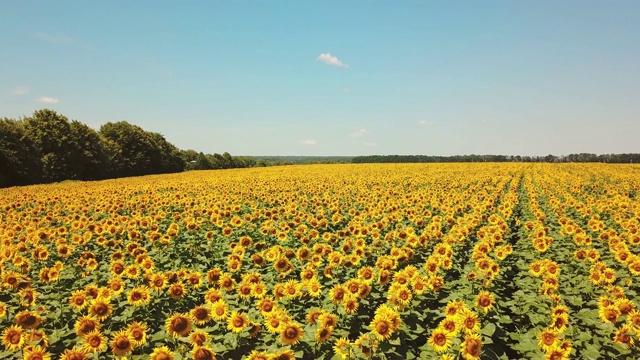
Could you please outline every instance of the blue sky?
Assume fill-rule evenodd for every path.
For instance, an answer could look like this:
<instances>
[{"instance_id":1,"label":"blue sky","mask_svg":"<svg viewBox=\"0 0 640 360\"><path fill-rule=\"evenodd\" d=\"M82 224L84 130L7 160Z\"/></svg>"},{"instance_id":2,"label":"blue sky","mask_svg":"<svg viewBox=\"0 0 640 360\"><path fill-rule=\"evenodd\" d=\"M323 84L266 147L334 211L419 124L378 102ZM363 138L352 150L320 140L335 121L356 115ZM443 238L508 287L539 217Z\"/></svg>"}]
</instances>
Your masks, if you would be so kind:
<instances>
[{"instance_id":1,"label":"blue sky","mask_svg":"<svg viewBox=\"0 0 640 360\"><path fill-rule=\"evenodd\" d=\"M177 146L210 153L227 151L234 155L495 154L545 155L584 152L605 153L640 152L640 1L134 1L5 1L0 16L0 116L17 118L47 107L97 128L106 122L124 120L161 133Z\"/></svg>"}]
</instances>

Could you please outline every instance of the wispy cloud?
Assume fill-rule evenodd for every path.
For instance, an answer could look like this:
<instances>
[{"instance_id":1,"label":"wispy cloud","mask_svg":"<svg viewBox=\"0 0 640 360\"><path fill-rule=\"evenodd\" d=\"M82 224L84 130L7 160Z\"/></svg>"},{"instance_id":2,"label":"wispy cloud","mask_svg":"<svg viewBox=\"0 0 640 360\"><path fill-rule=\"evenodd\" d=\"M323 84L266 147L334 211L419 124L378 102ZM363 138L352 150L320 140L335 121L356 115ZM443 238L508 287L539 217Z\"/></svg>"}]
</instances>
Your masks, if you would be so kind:
<instances>
[{"instance_id":1,"label":"wispy cloud","mask_svg":"<svg viewBox=\"0 0 640 360\"><path fill-rule=\"evenodd\" d=\"M70 45L79 46L92 51L93 47L92 46L81 41L74 37L62 34L50 34L39 32L37 32L33 35L37 38L43 41L51 44L64 45Z\"/></svg>"},{"instance_id":2,"label":"wispy cloud","mask_svg":"<svg viewBox=\"0 0 640 360\"><path fill-rule=\"evenodd\" d=\"M300 144L305 145L316 145L317 143L317 141L316 140L306 139L307 140L302 140L301 139Z\"/></svg>"},{"instance_id":3,"label":"wispy cloud","mask_svg":"<svg viewBox=\"0 0 640 360\"><path fill-rule=\"evenodd\" d=\"M328 53L323 53L318 56L317 59L318 60L328 65L339 67L344 67L344 68L348 67L348 65L344 63L335 56L333 56L329 53L327 52Z\"/></svg>"},{"instance_id":4,"label":"wispy cloud","mask_svg":"<svg viewBox=\"0 0 640 360\"><path fill-rule=\"evenodd\" d=\"M59 103L59 99L51 97L46 97L42 96L44 97L39 97L37 100L37 102L48 104L55 104Z\"/></svg>"},{"instance_id":5,"label":"wispy cloud","mask_svg":"<svg viewBox=\"0 0 640 360\"><path fill-rule=\"evenodd\" d=\"M18 87L14 88L11 92L11 95L18 96L28 95L30 89L28 87L20 86L22 87Z\"/></svg>"},{"instance_id":6,"label":"wispy cloud","mask_svg":"<svg viewBox=\"0 0 640 360\"><path fill-rule=\"evenodd\" d=\"M369 131L363 128L361 128L356 130L350 135L353 137L361 137L369 133Z\"/></svg>"},{"instance_id":7,"label":"wispy cloud","mask_svg":"<svg viewBox=\"0 0 640 360\"><path fill-rule=\"evenodd\" d=\"M434 125L435 123L434 121L426 120L420 120L419 122L418 120L418 125L419 125L423 127L429 127Z\"/></svg>"},{"instance_id":8,"label":"wispy cloud","mask_svg":"<svg viewBox=\"0 0 640 360\"><path fill-rule=\"evenodd\" d=\"M350 93L351 91L351 89L347 87L345 87L344 89L343 87L343 92L346 93Z\"/></svg>"},{"instance_id":9,"label":"wispy cloud","mask_svg":"<svg viewBox=\"0 0 640 360\"><path fill-rule=\"evenodd\" d=\"M377 144L374 142L363 142L363 145L369 147L375 147Z\"/></svg>"}]
</instances>

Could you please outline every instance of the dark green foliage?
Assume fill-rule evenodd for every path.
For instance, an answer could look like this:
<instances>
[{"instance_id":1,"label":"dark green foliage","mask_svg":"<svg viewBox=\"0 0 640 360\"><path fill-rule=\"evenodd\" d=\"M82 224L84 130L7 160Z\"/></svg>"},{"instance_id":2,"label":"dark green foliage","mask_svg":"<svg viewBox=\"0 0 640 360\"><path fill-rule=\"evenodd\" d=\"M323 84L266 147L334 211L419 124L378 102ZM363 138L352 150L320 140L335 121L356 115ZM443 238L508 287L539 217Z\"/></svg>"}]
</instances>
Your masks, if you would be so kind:
<instances>
[{"instance_id":1,"label":"dark green foliage","mask_svg":"<svg viewBox=\"0 0 640 360\"><path fill-rule=\"evenodd\" d=\"M166 140L162 134L146 131L125 121L104 124L99 132L76 120L70 121L64 116L48 109L43 109L22 120L0 119L0 187L4 187L67 180L94 180L130 176L179 172L186 170L226 169L230 168L255 166L256 162L252 158L242 157L233 157L228 153L214 155L199 153L193 150L181 150Z\"/></svg>"},{"instance_id":2,"label":"dark green foliage","mask_svg":"<svg viewBox=\"0 0 640 360\"><path fill-rule=\"evenodd\" d=\"M40 155L32 139L26 136L23 122L4 118L6 119L0 119L0 187L5 187L26 184L39 183L42 179L42 167Z\"/></svg>"}]
</instances>

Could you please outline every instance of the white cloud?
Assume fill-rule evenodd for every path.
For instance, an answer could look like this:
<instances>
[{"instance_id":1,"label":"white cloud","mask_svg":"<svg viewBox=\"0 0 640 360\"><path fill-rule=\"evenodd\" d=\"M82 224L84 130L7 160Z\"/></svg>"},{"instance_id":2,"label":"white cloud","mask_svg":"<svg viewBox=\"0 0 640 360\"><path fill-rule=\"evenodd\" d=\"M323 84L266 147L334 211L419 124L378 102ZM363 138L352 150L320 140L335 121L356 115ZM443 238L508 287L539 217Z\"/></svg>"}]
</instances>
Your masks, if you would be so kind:
<instances>
[{"instance_id":1,"label":"white cloud","mask_svg":"<svg viewBox=\"0 0 640 360\"><path fill-rule=\"evenodd\" d=\"M426 120L421 120L417 122L420 126L427 127L433 126L435 123L434 121Z\"/></svg>"},{"instance_id":2,"label":"white cloud","mask_svg":"<svg viewBox=\"0 0 640 360\"><path fill-rule=\"evenodd\" d=\"M339 67L344 67L344 68L348 67L348 65L339 60L336 56L332 56L331 54L327 52L328 53L323 53L318 56L317 59L318 60L328 65Z\"/></svg>"},{"instance_id":3,"label":"white cloud","mask_svg":"<svg viewBox=\"0 0 640 360\"><path fill-rule=\"evenodd\" d=\"M45 96L37 98L39 99L36 100L41 103L51 104L55 104L59 103L59 99L51 97L43 97Z\"/></svg>"},{"instance_id":4,"label":"white cloud","mask_svg":"<svg viewBox=\"0 0 640 360\"><path fill-rule=\"evenodd\" d=\"M361 137L368 133L369 133L369 131L363 128L362 128L354 131L351 135L353 137Z\"/></svg>"},{"instance_id":5,"label":"white cloud","mask_svg":"<svg viewBox=\"0 0 640 360\"><path fill-rule=\"evenodd\" d=\"M351 91L351 89L347 87L345 87L344 89L343 87L343 92L346 93L350 93Z\"/></svg>"},{"instance_id":6,"label":"white cloud","mask_svg":"<svg viewBox=\"0 0 640 360\"><path fill-rule=\"evenodd\" d=\"M375 147L377 144L374 142L363 142L363 145L369 147Z\"/></svg>"},{"instance_id":7,"label":"white cloud","mask_svg":"<svg viewBox=\"0 0 640 360\"><path fill-rule=\"evenodd\" d=\"M27 87L15 87L11 92L12 95L17 96L21 96L25 95L29 93L29 88Z\"/></svg>"},{"instance_id":8,"label":"white cloud","mask_svg":"<svg viewBox=\"0 0 640 360\"><path fill-rule=\"evenodd\" d=\"M302 140L301 139L300 144L305 145L315 145L318 143L315 140L307 139L306 140Z\"/></svg>"}]
</instances>

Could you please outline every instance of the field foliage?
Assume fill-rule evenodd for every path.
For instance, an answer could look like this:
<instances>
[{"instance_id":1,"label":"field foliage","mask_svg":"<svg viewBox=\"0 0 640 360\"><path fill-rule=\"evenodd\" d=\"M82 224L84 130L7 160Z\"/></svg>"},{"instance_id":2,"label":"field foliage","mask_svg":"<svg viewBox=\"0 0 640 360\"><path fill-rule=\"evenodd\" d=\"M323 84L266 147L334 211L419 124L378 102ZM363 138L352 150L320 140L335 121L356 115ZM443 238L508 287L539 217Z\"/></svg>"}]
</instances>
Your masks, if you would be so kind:
<instances>
[{"instance_id":1,"label":"field foliage","mask_svg":"<svg viewBox=\"0 0 640 360\"><path fill-rule=\"evenodd\" d=\"M71 182L0 190L0 358L51 359L253 359L331 358L416 359L634 359L639 357L640 315L638 304L640 265L640 167L635 165L486 163L482 164L429 164L317 165L192 172L92 182Z\"/></svg>"}]
</instances>

